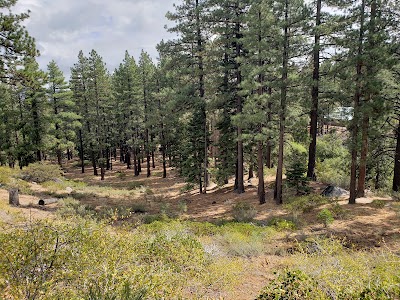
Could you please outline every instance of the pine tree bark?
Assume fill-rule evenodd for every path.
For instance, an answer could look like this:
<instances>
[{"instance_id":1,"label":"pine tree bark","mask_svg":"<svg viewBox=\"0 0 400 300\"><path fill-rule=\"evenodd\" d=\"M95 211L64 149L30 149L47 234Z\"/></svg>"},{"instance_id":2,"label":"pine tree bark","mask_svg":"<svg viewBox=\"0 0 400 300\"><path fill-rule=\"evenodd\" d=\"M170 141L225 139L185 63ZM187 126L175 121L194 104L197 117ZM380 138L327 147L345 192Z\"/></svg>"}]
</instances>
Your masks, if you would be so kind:
<instances>
[{"instance_id":1,"label":"pine tree bark","mask_svg":"<svg viewBox=\"0 0 400 300\"><path fill-rule=\"evenodd\" d=\"M133 149L133 158L134 172L134 176L138 176L139 175L137 163L137 150L135 149Z\"/></svg>"},{"instance_id":2,"label":"pine tree bark","mask_svg":"<svg viewBox=\"0 0 400 300\"><path fill-rule=\"evenodd\" d=\"M93 168L94 176L98 176L98 172L97 167L96 158L95 154L93 150L91 150L91 156L92 164Z\"/></svg>"},{"instance_id":3,"label":"pine tree bark","mask_svg":"<svg viewBox=\"0 0 400 300\"><path fill-rule=\"evenodd\" d=\"M81 172L82 174L85 173L84 158L83 140L82 134L82 130L79 130L79 136L80 148L80 152L81 168Z\"/></svg>"},{"instance_id":4,"label":"pine tree bark","mask_svg":"<svg viewBox=\"0 0 400 300\"><path fill-rule=\"evenodd\" d=\"M356 89L354 97L354 114L352 122L352 127L351 134L352 132L351 151L351 163L350 186L350 191L349 204L355 204L357 195L357 171L358 149L358 142L360 111L361 88L362 66L363 63L362 58L363 50L364 30L365 10L366 0L362 0L361 7L361 14L359 34L358 41L358 53L356 69Z\"/></svg>"},{"instance_id":5,"label":"pine tree bark","mask_svg":"<svg viewBox=\"0 0 400 300\"><path fill-rule=\"evenodd\" d=\"M266 203L265 194L264 175L264 171L263 152L263 142L259 140L258 144L257 155L257 161L258 171L257 169L258 177L258 195L259 203L262 204Z\"/></svg>"},{"instance_id":6,"label":"pine tree bark","mask_svg":"<svg viewBox=\"0 0 400 300\"><path fill-rule=\"evenodd\" d=\"M289 35L288 20L289 0L285 0L285 19L284 30L283 43L282 64L281 87L280 119L279 124L279 141L278 158L278 162L275 185L274 193L274 197L277 204L282 204L283 202L282 196L283 188L283 172L284 150L284 146L286 110L287 90L288 71L289 53L288 54L289 46Z\"/></svg>"},{"instance_id":7,"label":"pine tree bark","mask_svg":"<svg viewBox=\"0 0 400 300\"><path fill-rule=\"evenodd\" d=\"M395 154L394 168L393 185L393 191L398 192L400 191L400 117L399 119L399 123L396 132L396 138L397 140Z\"/></svg>"},{"instance_id":8,"label":"pine tree bark","mask_svg":"<svg viewBox=\"0 0 400 300\"><path fill-rule=\"evenodd\" d=\"M242 130L241 126L237 126L237 135L238 139L237 146L237 178L236 176L237 187L235 191L236 193L240 194L245 192L244 183L244 162L243 147L242 134ZM240 23L237 21L235 30L236 32L236 39L235 43L236 59L238 59L241 55L241 45L239 41L241 37L240 28ZM241 115L243 107L242 97L236 92L236 113ZM239 87L241 83L242 79L240 68L240 64L236 60L236 86Z\"/></svg>"},{"instance_id":9,"label":"pine tree bark","mask_svg":"<svg viewBox=\"0 0 400 300\"><path fill-rule=\"evenodd\" d=\"M310 133L311 141L309 147L309 153L308 164L307 177L313 180L316 180L315 170L316 160L316 145L318 126L318 116L319 94L319 80L320 74L319 70L320 66L320 34L319 29L321 22L321 4L322 0L317 0L316 22L315 27L314 45L313 54L313 82L311 94L312 102L312 108L310 114Z\"/></svg>"},{"instance_id":10,"label":"pine tree bark","mask_svg":"<svg viewBox=\"0 0 400 300\"><path fill-rule=\"evenodd\" d=\"M365 195L365 187L367 168L368 141L369 121L369 120L368 116L364 116L362 122L362 141L360 157L359 172L357 190L357 197L364 197Z\"/></svg>"}]
</instances>

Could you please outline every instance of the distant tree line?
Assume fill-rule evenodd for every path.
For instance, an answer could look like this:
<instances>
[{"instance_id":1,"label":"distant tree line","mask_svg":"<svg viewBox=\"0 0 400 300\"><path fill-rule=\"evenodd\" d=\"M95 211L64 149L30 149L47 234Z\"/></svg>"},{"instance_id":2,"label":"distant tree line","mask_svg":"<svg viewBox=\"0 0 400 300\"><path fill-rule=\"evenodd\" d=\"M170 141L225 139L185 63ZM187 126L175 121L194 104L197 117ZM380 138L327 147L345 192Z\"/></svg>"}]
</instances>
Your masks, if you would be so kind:
<instances>
[{"instance_id":1,"label":"distant tree line","mask_svg":"<svg viewBox=\"0 0 400 300\"><path fill-rule=\"evenodd\" d=\"M167 166L174 166L187 181L198 186L200 193L206 193L210 178L220 184L227 183L229 178L235 177L234 192L245 193L245 170L251 178L255 169L258 177L258 195L260 203L265 203L264 168L276 168L274 199L281 204L284 172L290 169L288 155L292 142L307 147L306 155L297 158L304 166L304 176L317 180L317 137L328 123L326 117L335 107L353 107L353 116L347 123L349 135L343 142L349 149L350 204L363 195L369 181L381 189L388 177L392 178L392 190L400 191L400 86L399 7L395 0L315 1L311 3L299 0L182 0L167 16L175 25L167 30L176 33L176 38L158 43L159 60L156 65L144 50L137 61L127 52L119 67L110 74L101 56L93 49L87 56L81 51L71 71L69 84L54 61L50 62L46 73L40 70L35 60L37 53L33 40L21 25L27 14L15 15L10 12L15 1L3 1L1 8L9 13L0 14L1 79L0 124L0 156L2 164L22 167L51 155L62 165L64 154L70 159L76 148L85 173L85 160L90 160L94 174L104 178L117 156L132 170L132 176L140 175L144 161L149 177L159 154L163 168L163 177L167 177Z\"/></svg>"}]
</instances>

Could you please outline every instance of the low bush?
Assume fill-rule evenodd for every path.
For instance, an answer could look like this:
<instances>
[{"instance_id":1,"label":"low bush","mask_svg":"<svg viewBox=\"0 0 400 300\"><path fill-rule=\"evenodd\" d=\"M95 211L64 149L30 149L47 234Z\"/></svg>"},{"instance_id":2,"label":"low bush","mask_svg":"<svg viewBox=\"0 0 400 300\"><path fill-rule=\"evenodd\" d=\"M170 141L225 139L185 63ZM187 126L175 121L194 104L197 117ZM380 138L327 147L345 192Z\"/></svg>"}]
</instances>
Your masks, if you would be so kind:
<instances>
[{"instance_id":1,"label":"low bush","mask_svg":"<svg viewBox=\"0 0 400 300\"><path fill-rule=\"evenodd\" d=\"M24 180L37 182L38 183L42 183L46 181L55 180L57 180L63 177L63 173L59 166L57 165L38 162L29 165L21 171L21 176Z\"/></svg>"},{"instance_id":2,"label":"low bush","mask_svg":"<svg viewBox=\"0 0 400 300\"><path fill-rule=\"evenodd\" d=\"M273 226L276 230L280 231L289 230L295 230L297 226L296 225L293 221L281 218L272 218L272 219L268 221L268 225L271 226Z\"/></svg>"},{"instance_id":3,"label":"low bush","mask_svg":"<svg viewBox=\"0 0 400 300\"><path fill-rule=\"evenodd\" d=\"M0 187L3 188L9 189L10 188L17 188L21 193L26 194L31 194L32 192L29 185L30 184L25 181L20 179L20 171L16 169L11 168L2 166L0 166Z\"/></svg>"},{"instance_id":4,"label":"low bush","mask_svg":"<svg viewBox=\"0 0 400 300\"><path fill-rule=\"evenodd\" d=\"M325 204L329 201L327 198L317 194L311 194L309 195L297 197L292 197L288 198L287 202L284 206L286 209L295 214L301 213L305 213L309 212L318 207Z\"/></svg>"},{"instance_id":5,"label":"low bush","mask_svg":"<svg viewBox=\"0 0 400 300\"><path fill-rule=\"evenodd\" d=\"M203 295L204 298L212 297L214 291L233 287L243 269L243 260L233 258L218 260L206 253L201 242L188 228L189 223L176 221L160 222L140 226L136 229L128 229L113 227L91 220L76 217L70 219L56 220L45 222L30 223L25 227L10 228L0 232L0 244L2 251L0 258L0 299L120 299L124 300L143 299L186 299ZM70 198L70 205L77 205Z\"/></svg>"},{"instance_id":6,"label":"low bush","mask_svg":"<svg viewBox=\"0 0 400 300\"><path fill-rule=\"evenodd\" d=\"M283 299L292 300L315 299L325 299L323 298L316 298L315 293L316 295L317 285L314 280L307 275L301 271L297 270L289 271L291 270L286 270L283 274L279 275L277 279L274 280L264 288L261 294L257 298L257 300L262 300Z\"/></svg>"},{"instance_id":7,"label":"low bush","mask_svg":"<svg viewBox=\"0 0 400 300\"><path fill-rule=\"evenodd\" d=\"M374 199L371 203L370 205L375 208L380 209L384 208L386 204L386 201L377 199Z\"/></svg>"},{"instance_id":8,"label":"low bush","mask_svg":"<svg viewBox=\"0 0 400 300\"><path fill-rule=\"evenodd\" d=\"M295 254L286 258L286 265L290 266L290 270L299 270L313 280L317 285L312 291L308 299L397 299L400 295L400 278L397 273L400 267L400 260L399 256L389 251L357 251L348 248L347 242L331 238L320 238L318 239L312 239L299 243L299 251Z\"/></svg>"},{"instance_id":9,"label":"low bush","mask_svg":"<svg viewBox=\"0 0 400 300\"><path fill-rule=\"evenodd\" d=\"M59 201L58 204L57 214L58 214L62 217L74 217L78 216L83 217L94 217L95 215L95 211L91 208L89 206L82 204L77 200L71 197L67 197Z\"/></svg>"},{"instance_id":10,"label":"low bush","mask_svg":"<svg viewBox=\"0 0 400 300\"><path fill-rule=\"evenodd\" d=\"M232 211L234 220L238 222L248 222L252 221L257 214L257 211L254 206L248 203L242 202L237 202L233 207Z\"/></svg>"},{"instance_id":11,"label":"low bush","mask_svg":"<svg viewBox=\"0 0 400 300\"><path fill-rule=\"evenodd\" d=\"M325 208L319 212L317 216L319 220L323 223L324 227L328 227L332 222L333 224L334 218L332 213L329 209Z\"/></svg>"}]
</instances>

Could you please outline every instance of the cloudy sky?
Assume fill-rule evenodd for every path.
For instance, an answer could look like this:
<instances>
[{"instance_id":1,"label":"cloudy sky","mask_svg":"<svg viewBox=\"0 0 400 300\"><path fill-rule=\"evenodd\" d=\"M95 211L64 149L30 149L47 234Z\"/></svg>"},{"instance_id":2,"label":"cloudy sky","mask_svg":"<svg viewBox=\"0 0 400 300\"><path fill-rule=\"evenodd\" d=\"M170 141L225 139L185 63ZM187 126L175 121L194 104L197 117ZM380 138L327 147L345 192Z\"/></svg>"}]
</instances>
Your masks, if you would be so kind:
<instances>
[{"instance_id":1,"label":"cloudy sky","mask_svg":"<svg viewBox=\"0 0 400 300\"><path fill-rule=\"evenodd\" d=\"M155 47L162 39L167 39L174 37L163 28L169 22L165 17L166 11L173 11L173 3L179 3L180 0L39 0L19 0L14 12L31 10L30 17L25 24L31 36L35 37L37 46L41 53L38 62L43 70L53 58L68 77L70 73L70 68L77 60L77 55L81 49L87 55L94 48L103 58L109 70L113 71L122 61L126 50L137 59L142 49L146 50L154 59L158 56Z\"/></svg>"}]
</instances>

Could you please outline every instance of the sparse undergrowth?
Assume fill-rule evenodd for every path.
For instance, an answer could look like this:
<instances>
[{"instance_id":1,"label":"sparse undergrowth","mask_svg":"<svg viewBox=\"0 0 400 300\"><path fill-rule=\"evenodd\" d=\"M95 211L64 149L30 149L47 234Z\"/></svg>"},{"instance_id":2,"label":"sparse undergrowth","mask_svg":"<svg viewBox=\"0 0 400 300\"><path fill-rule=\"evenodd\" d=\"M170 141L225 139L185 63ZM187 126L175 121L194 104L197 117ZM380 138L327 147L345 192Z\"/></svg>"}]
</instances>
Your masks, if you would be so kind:
<instances>
[{"instance_id":1,"label":"sparse undergrowth","mask_svg":"<svg viewBox=\"0 0 400 300\"><path fill-rule=\"evenodd\" d=\"M331 238L310 239L298 245L298 252L294 255L285 257L286 269L277 273L277 277L267 285L257 299L261 300L272 299L316 299L371 299L398 299L400 295L400 279L398 272L400 265L400 257L389 251L357 251L349 249L343 246L342 242Z\"/></svg>"}]
</instances>

